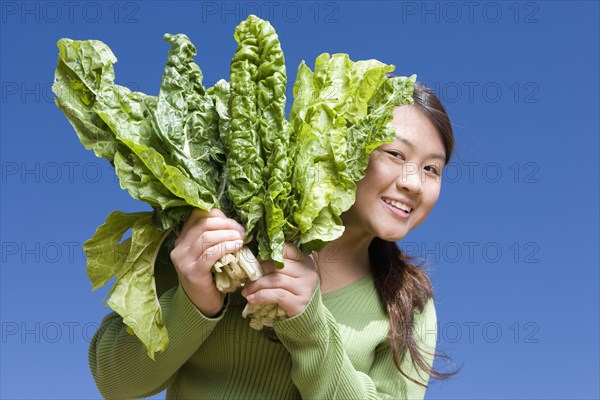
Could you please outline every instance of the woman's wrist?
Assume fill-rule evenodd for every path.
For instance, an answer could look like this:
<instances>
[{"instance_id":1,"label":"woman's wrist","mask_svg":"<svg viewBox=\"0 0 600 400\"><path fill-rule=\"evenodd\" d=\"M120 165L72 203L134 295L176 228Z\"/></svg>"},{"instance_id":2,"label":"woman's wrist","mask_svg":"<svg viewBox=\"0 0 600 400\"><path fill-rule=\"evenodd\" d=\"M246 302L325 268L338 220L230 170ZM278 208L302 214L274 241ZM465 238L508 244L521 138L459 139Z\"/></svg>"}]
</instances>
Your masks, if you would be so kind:
<instances>
[{"instance_id":1,"label":"woman's wrist","mask_svg":"<svg viewBox=\"0 0 600 400\"><path fill-rule=\"evenodd\" d=\"M208 318L215 318L223 311L225 300L225 295L214 288L210 288L206 291L189 291L182 285L182 288L191 302L202 314ZM208 292L214 292L209 295Z\"/></svg>"}]
</instances>

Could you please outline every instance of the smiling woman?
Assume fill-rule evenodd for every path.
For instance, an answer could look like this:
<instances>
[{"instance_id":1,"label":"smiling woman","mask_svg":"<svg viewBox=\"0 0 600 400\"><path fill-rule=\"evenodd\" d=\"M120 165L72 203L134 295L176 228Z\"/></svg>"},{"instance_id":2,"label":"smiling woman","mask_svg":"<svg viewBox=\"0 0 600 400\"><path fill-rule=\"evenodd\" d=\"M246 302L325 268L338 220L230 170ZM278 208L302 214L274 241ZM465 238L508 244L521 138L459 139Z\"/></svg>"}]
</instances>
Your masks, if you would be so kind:
<instances>
[{"instance_id":1,"label":"smiling woman","mask_svg":"<svg viewBox=\"0 0 600 400\"><path fill-rule=\"evenodd\" d=\"M400 240L413 229L423 222L437 201L441 186L441 173L446 157L443 142L434 125L424 113L415 106L404 106L395 108L392 124L396 127L396 140L392 143L386 144L374 151L371 155L365 178L357 183L357 197L353 208L343 216L346 229L350 229L354 226L360 226L367 230L369 234L391 241Z\"/></svg>"},{"instance_id":2,"label":"smiling woman","mask_svg":"<svg viewBox=\"0 0 600 400\"><path fill-rule=\"evenodd\" d=\"M397 189L392 191L405 199L402 212L408 211L408 215L403 217L404 227L400 228L402 239L411 230L422 222L438 200L441 186L442 168L450 161L454 148L454 135L450 120L442 104L433 91L421 84L416 82L413 95L414 105L396 108L393 123L397 129L397 140L392 144L383 146L378 150L385 151L391 146L392 150L387 151L390 156L401 159L393 162L400 164L402 171L398 180L394 181ZM404 376L413 381L400 367L400 361L407 353L415 366L424 371L434 378L447 379L457 372L442 373L434 370L429 355L424 358L415 340L415 332L422 332L423 326L419 327L413 318L413 312L423 313L426 306L433 298L433 292L430 280L418 266L411 262L410 257L402 253L396 244L377 236L370 243L368 251L371 263L381 267L374 269L375 282L379 292L384 300L390 320L389 338L395 363ZM444 358L448 357L436 354Z\"/></svg>"},{"instance_id":3,"label":"smiling woman","mask_svg":"<svg viewBox=\"0 0 600 400\"><path fill-rule=\"evenodd\" d=\"M416 385L425 385L405 372L413 367L439 379L448 378L455 373L442 373L432 369L433 354L419 347L419 340L433 352L436 341L421 335L425 332L435 331L435 316L432 287L427 275L404 254L395 243L424 221L436 203L440 194L442 170L450 159L454 148L454 137L450 121L443 106L432 90L416 82L413 96L414 104L395 108L392 124L396 127L396 141L381 146L371 154L365 177L357 183L356 201L350 210L342 215L345 231L342 237L323 250L322 254L336 254L337 257L326 256L327 261L320 263L321 277L321 291L337 290L367 274L372 274L375 285L385 304L386 312L390 320L389 342L395 365L406 378ZM418 386L414 386L415 393L422 393ZM413 365L408 368L405 363L410 359Z\"/></svg>"}]
</instances>

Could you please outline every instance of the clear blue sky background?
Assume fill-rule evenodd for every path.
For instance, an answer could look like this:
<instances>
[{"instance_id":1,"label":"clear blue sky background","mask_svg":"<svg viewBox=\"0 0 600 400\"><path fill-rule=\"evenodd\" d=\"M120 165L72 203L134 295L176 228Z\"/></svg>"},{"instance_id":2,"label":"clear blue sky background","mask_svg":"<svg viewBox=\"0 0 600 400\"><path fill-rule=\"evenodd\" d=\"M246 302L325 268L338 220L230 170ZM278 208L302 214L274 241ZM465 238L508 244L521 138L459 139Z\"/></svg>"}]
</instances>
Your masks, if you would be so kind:
<instances>
[{"instance_id":1,"label":"clear blue sky background","mask_svg":"<svg viewBox=\"0 0 600 400\"><path fill-rule=\"evenodd\" d=\"M106 290L91 291L81 247L112 210L137 211L147 208L119 188L108 163L85 150L61 112L54 106L51 88L57 57L56 41L62 37L103 40L117 56L117 82L152 95L157 93L169 46L161 39L164 33L186 33L198 48L197 60L208 83L227 77L234 48L233 29L250 12L270 20L277 29L285 54L291 88L300 60L311 65L322 52L345 52L354 60L372 58L396 65L399 75L417 73L419 80L435 88L451 113L459 151L446 173L441 199L428 220L401 243L406 252L429 259L441 333L437 348L448 353L463 370L450 381L431 383L427 399L537 399L599 398L599 349L599 7L597 1L465 2L378 1L236 2L149 1L97 2L37 2L1 1L1 7L1 301L1 399L100 398L87 366L87 344L106 311L101 304Z\"/></svg>"}]
</instances>

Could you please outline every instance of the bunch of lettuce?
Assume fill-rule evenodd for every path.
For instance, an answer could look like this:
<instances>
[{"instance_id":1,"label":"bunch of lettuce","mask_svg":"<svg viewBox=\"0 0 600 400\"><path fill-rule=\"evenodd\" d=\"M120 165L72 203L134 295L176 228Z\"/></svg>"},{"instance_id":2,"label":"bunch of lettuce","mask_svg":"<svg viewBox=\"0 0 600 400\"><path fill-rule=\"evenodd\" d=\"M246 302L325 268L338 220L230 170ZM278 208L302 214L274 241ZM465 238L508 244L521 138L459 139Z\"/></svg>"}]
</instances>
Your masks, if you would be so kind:
<instances>
[{"instance_id":1,"label":"bunch of lettuce","mask_svg":"<svg viewBox=\"0 0 600 400\"><path fill-rule=\"evenodd\" d=\"M116 276L106 304L121 315L130 333L137 335L151 358L169 344L155 288L153 268L159 250L174 240L180 227L194 207L209 210L216 207L245 226L248 236L253 235L252 250L266 260L273 260L282 268L284 242L292 242L306 252L317 251L342 235L344 229L339 216L353 205L357 181L363 178L370 151L393 140L396 132L390 123L394 107L412 103L414 76L385 78L395 68L375 60L352 62L346 54L324 54L318 57L313 71L301 62L294 87L294 101L288 122L285 115L287 80L283 53L275 30L268 22L251 15L236 28L234 36L239 45L231 61L230 81L219 80L212 88L204 88L202 72L194 60L197 51L186 35L165 35L165 40L171 45L158 96L150 96L115 84L113 65L117 60L107 45L96 40L78 41L63 38L58 42L59 56L53 88L56 104L69 120L84 147L109 160L114 167L122 188L152 207L152 211L131 213L113 211L84 246L88 261L87 272L95 290ZM272 314L278 318L284 316L276 309ZM129 229L133 234L123 239Z\"/></svg>"}]
</instances>

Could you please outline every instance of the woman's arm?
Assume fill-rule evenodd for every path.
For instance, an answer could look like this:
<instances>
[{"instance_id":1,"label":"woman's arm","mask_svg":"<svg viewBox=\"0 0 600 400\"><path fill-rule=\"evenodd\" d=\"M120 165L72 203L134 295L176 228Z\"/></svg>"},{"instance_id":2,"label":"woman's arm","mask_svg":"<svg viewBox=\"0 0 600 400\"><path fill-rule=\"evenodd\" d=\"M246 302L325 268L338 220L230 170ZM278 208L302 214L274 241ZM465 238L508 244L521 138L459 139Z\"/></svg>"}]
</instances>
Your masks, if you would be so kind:
<instances>
[{"instance_id":1,"label":"woman's arm","mask_svg":"<svg viewBox=\"0 0 600 400\"><path fill-rule=\"evenodd\" d=\"M292 378L303 398L332 399L423 398L426 389L405 378L397 369L393 360L389 344L380 346L375 353L371 370L366 374L355 369L344 348L337 322L331 313L322 302L317 274L311 260L296 248L286 243L285 264L284 269L276 269L272 263L262 263L266 274L254 282L248 283L242 292L250 304L276 303L285 310L290 318L275 322L273 327L277 335L292 357ZM426 352L434 353L435 345L436 318L432 300L421 313L415 315L415 336ZM408 358L403 359L403 371L418 380L427 383L427 376L417 375ZM432 362L433 358L425 358Z\"/></svg>"},{"instance_id":2,"label":"woman's arm","mask_svg":"<svg viewBox=\"0 0 600 400\"><path fill-rule=\"evenodd\" d=\"M104 318L98 331L93 338L89 350L89 361L92 374L103 397L126 398L145 396L161 391L174 379L179 368L196 352L211 333L224 314L226 307L225 296L216 289L210 270L215 261L223 255L233 252L235 248L226 248L231 241L241 241L243 229L233 220L228 219L217 209L209 213L196 209L185 223L172 251L162 248L155 266L156 284L164 322L169 335L169 343L165 351L155 356L155 360L150 359L138 338L129 334L120 316L115 313L110 314Z\"/></svg>"},{"instance_id":3,"label":"woman's arm","mask_svg":"<svg viewBox=\"0 0 600 400\"><path fill-rule=\"evenodd\" d=\"M224 312L217 318L207 318L194 306L180 286L176 286L164 294L160 299L165 324L169 334L169 345L165 351L156 355L154 360L150 359L145 349L137 337L128 333L121 317L113 312L104 318L100 327L90 343L89 354L90 369L100 392L106 398L123 398L144 397L163 390L174 376L178 370L199 348L209 335L222 317Z\"/></svg>"},{"instance_id":4,"label":"woman's arm","mask_svg":"<svg viewBox=\"0 0 600 400\"><path fill-rule=\"evenodd\" d=\"M318 287L307 307L303 312L292 318L276 322L274 328L281 341L290 353L293 361L292 378L303 398L352 399L424 399L425 388L410 381L400 374L394 363L388 342L376 350L371 368L368 374L356 370L349 359L342 342L336 320L322 303ZM415 335L425 351L434 353L436 337L436 314L431 300L422 313L415 317ZM415 370L408 355L402 362L403 371L413 378L425 384L429 381L427 374ZM431 366L433 357L425 357Z\"/></svg>"}]
</instances>

